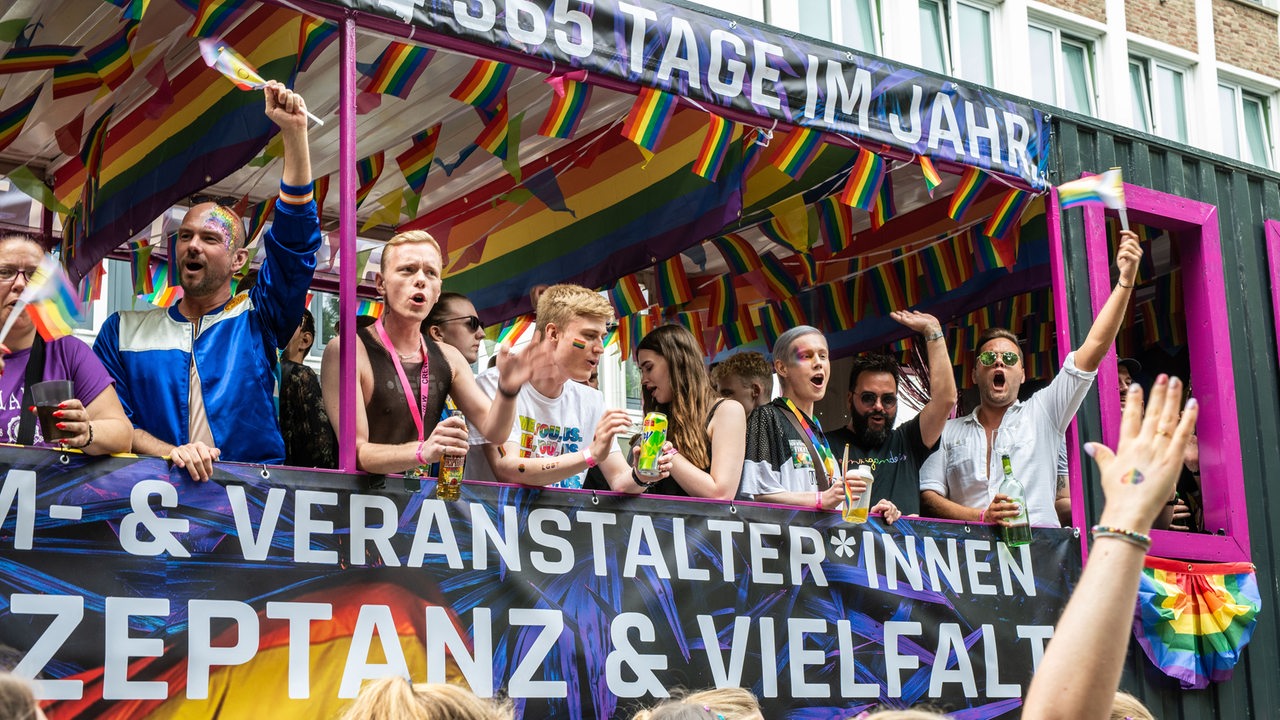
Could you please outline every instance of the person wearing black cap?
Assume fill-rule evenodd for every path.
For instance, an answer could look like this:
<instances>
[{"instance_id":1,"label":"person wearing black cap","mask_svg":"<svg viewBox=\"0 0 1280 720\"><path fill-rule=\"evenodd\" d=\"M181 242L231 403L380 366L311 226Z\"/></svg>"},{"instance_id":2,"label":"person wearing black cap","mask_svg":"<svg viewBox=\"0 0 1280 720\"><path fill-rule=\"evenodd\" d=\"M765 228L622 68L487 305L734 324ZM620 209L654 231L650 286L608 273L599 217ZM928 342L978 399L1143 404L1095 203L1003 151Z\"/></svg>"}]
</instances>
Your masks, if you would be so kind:
<instances>
[{"instance_id":1,"label":"person wearing black cap","mask_svg":"<svg viewBox=\"0 0 1280 720\"><path fill-rule=\"evenodd\" d=\"M1137 360L1132 358L1120 358L1117 362L1117 371L1119 383L1120 406L1123 411L1129 386L1133 384L1138 376L1142 369L1141 363Z\"/></svg>"}]
</instances>

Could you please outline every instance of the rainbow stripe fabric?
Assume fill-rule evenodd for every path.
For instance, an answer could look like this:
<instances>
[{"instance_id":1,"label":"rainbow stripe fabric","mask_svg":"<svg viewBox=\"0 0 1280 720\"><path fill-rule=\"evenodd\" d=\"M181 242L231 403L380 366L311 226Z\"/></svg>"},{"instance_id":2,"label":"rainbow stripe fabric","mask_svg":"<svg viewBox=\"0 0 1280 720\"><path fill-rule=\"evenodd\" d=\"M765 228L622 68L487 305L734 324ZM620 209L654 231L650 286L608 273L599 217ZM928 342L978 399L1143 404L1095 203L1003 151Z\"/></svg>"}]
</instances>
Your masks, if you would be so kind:
<instances>
[{"instance_id":1,"label":"rainbow stripe fabric","mask_svg":"<svg viewBox=\"0 0 1280 720\"><path fill-rule=\"evenodd\" d=\"M996 209L983 228L983 234L992 238L1004 238L1018 221L1025 209L1033 198L1032 194L1012 188L1001 200Z\"/></svg>"},{"instance_id":2,"label":"rainbow stripe fabric","mask_svg":"<svg viewBox=\"0 0 1280 720\"><path fill-rule=\"evenodd\" d=\"M51 255L45 254L20 297L20 302L26 302L26 310L41 336L48 342L71 334L75 323L81 319L81 307L76 287L70 281L62 267Z\"/></svg>"},{"instance_id":3,"label":"rainbow stripe fabric","mask_svg":"<svg viewBox=\"0 0 1280 720\"><path fill-rule=\"evenodd\" d=\"M0 59L0 74L26 73L50 69L71 61L79 54L81 48L73 46L33 45L25 47L12 47Z\"/></svg>"},{"instance_id":4,"label":"rainbow stripe fabric","mask_svg":"<svg viewBox=\"0 0 1280 720\"><path fill-rule=\"evenodd\" d=\"M198 38L221 37L235 21L245 0L200 0L192 25L188 32L189 37Z\"/></svg>"},{"instance_id":5,"label":"rainbow stripe fabric","mask_svg":"<svg viewBox=\"0 0 1280 720\"><path fill-rule=\"evenodd\" d=\"M947 215L953 220L959 222L977 197L981 188L986 181L986 175L977 168L970 167L966 169L956 190L952 196Z\"/></svg>"},{"instance_id":6,"label":"rainbow stripe fabric","mask_svg":"<svg viewBox=\"0 0 1280 720\"><path fill-rule=\"evenodd\" d=\"M498 103L488 119L484 128L474 141L475 145L504 160L508 158L509 151L510 121L508 107L505 97ZM482 117L487 113L481 112Z\"/></svg>"},{"instance_id":7,"label":"rainbow stripe fabric","mask_svg":"<svg viewBox=\"0 0 1280 720\"><path fill-rule=\"evenodd\" d=\"M322 18L310 15L304 15L301 25L298 48L298 68L299 72L307 70L314 61L321 53L337 36L337 25Z\"/></svg>"},{"instance_id":8,"label":"rainbow stripe fabric","mask_svg":"<svg viewBox=\"0 0 1280 720\"><path fill-rule=\"evenodd\" d=\"M925 184L930 197L933 198L935 189L941 184L942 179L932 162L927 156L922 155L918 158Z\"/></svg>"},{"instance_id":9,"label":"rainbow stripe fabric","mask_svg":"<svg viewBox=\"0 0 1280 720\"><path fill-rule=\"evenodd\" d=\"M633 275L627 275L620 278L617 283L610 291L610 297L617 312L620 317L634 314L649 306L638 279Z\"/></svg>"},{"instance_id":10,"label":"rainbow stripe fabric","mask_svg":"<svg viewBox=\"0 0 1280 720\"><path fill-rule=\"evenodd\" d=\"M130 52L130 47L139 27L139 21L131 21L114 36L85 53L86 60L94 69L103 82L112 90L116 90L127 80L134 70Z\"/></svg>"},{"instance_id":11,"label":"rainbow stripe fabric","mask_svg":"<svg viewBox=\"0 0 1280 720\"><path fill-rule=\"evenodd\" d=\"M692 290L680 255L678 254L663 261L657 266L655 274L655 283L657 287L660 305L665 308L675 307L690 302L693 298Z\"/></svg>"},{"instance_id":12,"label":"rainbow stripe fabric","mask_svg":"<svg viewBox=\"0 0 1280 720\"><path fill-rule=\"evenodd\" d=\"M732 274L737 275L744 275L761 267L761 261L759 255L748 241L740 235L734 233L730 233L711 241L712 245L722 254Z\"/></svg>"},{"instance_id":13,"label":"rainbow stripe fabric","mask_svg":"<svg viewBox=\"0 0 1280 720\"><path fill-rule=\"evenodd\" d=\"M693 173L714 183L722 166L735 130L736 124L714 113L709 113L709 126L701 148L693 166Z\"/></svg>"},{"instance_id":14,"label":"rainbow stripe fabric","mask_svg":"<svg viewBox=\"0 0 1280 720\"><path fill-rule=\"evenodd\" d=\"M1150 661L1165 674L1178 680L1184 689L1203 689L1211 682L1222 682L1229 679L1255 627L1261 600L1254 567L1249 563L1195 564L1148 557L1141 577L1133 627L1136 638Z\"/></svg>"},{"instance_id":15,"label":"rainbow stripe fabric","mask_svg":"<svg viewBox=\"0 0 1280 720\"><path fill-rule=\"evenodd\" d=\"M505 98L507 88L515 71L512 66L496 61L480 59L476 61L468 73L450 95L454 99L481 109L491 110Z\"/></svg>"},{"instance_id":16,"label":"rainbow stripe fabric","mask_svg":"<svg viewBox=\"0 0 1280 720\"><path fill-rule=\"evenodd\" d=\"M431 61L435 51L429 48L412 44L392 41L375 62L364 92L393 95L402 99L406 98L412 87Z\"/></svg>"},{"instance_id":17,"label":"rainbow stripe fabric","mask_svg":"<svg viewBox=\"0 0 1280 720\"><path fill-rule=\"evenodd\" d=\"M0 113L0 150L4 149L18 138L40 94L42 88L38 85L35 90L26 98Z\"/></svg>"},{"instance_id":18,"label":"rainbow stripe fabric","mask_svg":"<svg viewBox=\"0 0 1280 720\"><path fill-rule=\"evenodd\" d=\"M545 117L538 131L540 135L561 139L569 139L574 136L590 102L592 87L585 83L562 77L561 92L553 93L551 104Z\"/></svg>"},{"instance_id":19,"label":"rainbow stripe fabric","mask_svg":"<svg viewBox=\"0 0 1280 720\"><path fill-rule=\"evenodd\" d=\"M1121 209L1125 207L1124 200L1122 172L1120 168L1113 168L1101 174L1085 177L1059 185L1057 190L1061 210L1091 204L1101 204L1112 209Z\"/></svg>"},{"instance_id":20,"label":"rainbow stripe fabric","mask_svg":"<svg viewBox=\"0 0 1280 720\"><path fill-rule=\"evenodd\" d=\"M103 83L97 71L87 60L80 60L60 65L55 68L52 86L52 93L55 100L98 89Z\"/></svg>"},{"instance_id":21,"label":"rainbow stripe fabric","mask_svg":"<svg viewBox=\"0 0 1280 720\"><path fill-rule=\"evenodd\" d=\"M676 106L675 96L653 88L645 88L641 90L629 113L622 130L622 136L638 145L647 159L655 155L657 146L666 130Z\"/></svg>"},{"instance_id":22,"label":"rainbow stripe fabric","mask_svg":"<svg viewBox=\"0 0 1280 720\"><path fill-rule=\"evenodd\" d=\"M356 162L358 188L356 198L357 208L367 198L380 176L383 170L385 162L385 153L381 151Z\"/></svg>"},{"instance_id":23,"label":"rainbow stripe fabric","mask_svg":"<svg viewBox=\"0 0 1280 720\"><path fill-rule=\"evenodd\" d=\"M875 153L865 149L859 149L858 155L848 177L845 187L840 197L842 203L871 212L887 172L883 159Z\"/></svg>"},{"instance_id":24,"label":"rainbow stripe fabric","mask_svg":"<svg viewBox=\"0 0 1280 720\"><path fill-rule=\"evenodd\" d=\"M821 151L824 145L820 133L809 128L801 126L792 130L789 134L786 142L774 157L772 163L776 168L793 179L799 179Z\"/></svg>"},{"instance_id":25,"label":"rainbow stripe fabric","mask_svg":"<svg viewBox=\"0 0 1280 720\"><path fill-rule=\"evenodd\" d=\"M415 193L421 195L436 151L441 125L437 124L417 134L412 137L411 146L405 151L396 157L396 162L404 175L410 189Z\"/></svg>"}]
</instances>

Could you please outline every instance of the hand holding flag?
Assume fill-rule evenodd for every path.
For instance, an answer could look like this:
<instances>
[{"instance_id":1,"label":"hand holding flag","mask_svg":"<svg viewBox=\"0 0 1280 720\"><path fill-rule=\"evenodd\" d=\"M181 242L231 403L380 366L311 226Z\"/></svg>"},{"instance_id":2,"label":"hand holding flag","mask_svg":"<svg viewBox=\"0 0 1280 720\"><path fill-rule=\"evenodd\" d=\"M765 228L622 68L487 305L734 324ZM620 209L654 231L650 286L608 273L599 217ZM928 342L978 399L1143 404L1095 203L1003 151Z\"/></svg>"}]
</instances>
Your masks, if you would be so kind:
<instances>
[{"instance_id":1,"label":"hand holding flag","mask_svg":"<svg viewBox=\"0 0 1280 720\"><path fill-rule=\"evenodd\" d=\"M241 90L257 90L266 87L267 83L247 61L220 39L210 38L203 38L198 41L202 57L206 65L218 71L230 80ZM324 125L323 121L302 107L307 117L319 125Z\"/></svg>"},{"instance_id":2,"label":"hand holding flag","mask_svg":"<svg viewBox=\"0 0 1280 720\"><path fill-rule=\"evenodd\" d=\"M24 308L32 318L41 336L48 342L71 334L73 330L72 324L81 320L81 309L76 288L71 283L60 263L47 253L32 274L19 298L0 331L0 344L4 341Z\"/></svg>"},{"instance_id":3,"label":"hand holding flag","mask_svg":"<svg viewBox=\"0 0 1280 720\"><path fill-rule=\"evenodd\" d=\"M1123 230L1129 229L1123 191L1123 181L1121 168L1116 167L1098 175L1089 176L1058 185L1060 208L1064 209L1089 204L1101 204L1110 209L1118 210Z\"/></svg>"}]
</instances>

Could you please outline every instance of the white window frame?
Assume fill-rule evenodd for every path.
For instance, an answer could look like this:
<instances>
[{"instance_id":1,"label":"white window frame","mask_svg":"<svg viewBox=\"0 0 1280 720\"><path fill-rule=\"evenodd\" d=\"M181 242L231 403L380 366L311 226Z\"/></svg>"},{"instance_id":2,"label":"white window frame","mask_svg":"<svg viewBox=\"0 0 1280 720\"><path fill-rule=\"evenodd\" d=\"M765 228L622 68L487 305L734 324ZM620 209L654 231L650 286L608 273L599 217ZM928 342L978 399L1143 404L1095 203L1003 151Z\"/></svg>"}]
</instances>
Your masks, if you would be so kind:
<instances>
[{"instance_id":1,"label":"white window frame","mask_svg":"<svg viewBox=\"0 0 1280 720\"><path fill-rule=\"evenodd\" d=\"M1142 48L1132 48L1128 61L1140 63L1144 76L1144 86L1151 124L1149 132L1172 141L1190 144L1196 141L1196 131L1193 114L1188 110L1191 101L1195 96L1195 78L1191 67L1178 62L1144 52ZM1183 95L1182 116L1186 129L1186 137L1180 139L1165 131L1161 124L1159 91L1155 70L1162 68L1178 73L1182 78Z\"/></svg>"},{"instance_id":2,"label":"white window frame","mask_svg":"<svg viewBox=\"0 0 1280 720\"><path fill-rule=\"evenodd\" d=\"M1272 125L1272 111L1274 90L1261 89L1249 83L1241 81L1230 75L1220 73L1218 79L1218 88L1230 90L1234 96L1236 123L1235 130L1237 141L1237 147L1241 150L1237 158L1248 163L1242 156L1247 145L1243 107L1245 98L1255 101L1261 106L1263 123L1264 157L1262 163L1254 163L1266 168L1275 168L1275 150ZM1221 128L1225 136L1228 128Z\"/></svg>"},{"instance_id":3,"label":"white window frame","mask_svg":"<svg viewBox=\"0 0 1280 720\"><path fill-rule=\"evenodd\" d=\"M1000 10L1001 6L996 2L985 0L918 0L919 4L931 4L940 10L941 24L946 30L943 39L943 48L944 74L970 82L979 82L966 77L959 51L961 44L958 17L959 6L966 6L987 13L988 29L992 43L986 47L991 65L991 77L989 87L996 88L1000 87L1003 80L1004 68L999 51L1003 45L996 40L1002 33Z\"/></svg>"},{"instance_id":4,"label":"white window frame","mask_svg":"<svg viewBox=\"0 0 1280 720\"><path fill-rule=\"evenodd\" d=\"M828 10L828 34L832 43L846 47L861 53L880 55L882 44L882 32L878 0L866 0L872 18L872 48L856 48L849 39L844 37L844 12L853 12L855 3L851 0L827 0ZM767 22L782 28L800 32L800 0L767 0L765 5Z\"/></svg>"},{"instance_id":5,"label":"white window frame","mask_svg":"<svg viewBox=\"0 0 1280 720\"><path fill-rule=\"evenodd\" d=\"M1031 19L1028 23L1029 27L1047 32L1052 35L1052 44L1055 105L1065 108L1066 86L1066 77L1063 44L1071 44L1084 50L1088 108L1072 111L1096 116L1100 102L1096 73L1097 63L1096 43L1094 39L1078 36L1049 23Z\"/></svg>"},{"instance_id":6,"label":"white window frame","mask_svg":"<svg viewBox=\"0 0 1280 720\"><path fill-rule=\"evenodd\" d=\"M939 27L942 31L939 37L942 46L941 52L943 67L936 71L949 76L955 76L951 54L950 14L947 0L917 0L917 13L919 13L919 6L928 4L934 6ZM924 39L921 35L920 42L923 49ZM921 55L921 64L923 67L923 55Z\"/></svg>"}]
</instances>

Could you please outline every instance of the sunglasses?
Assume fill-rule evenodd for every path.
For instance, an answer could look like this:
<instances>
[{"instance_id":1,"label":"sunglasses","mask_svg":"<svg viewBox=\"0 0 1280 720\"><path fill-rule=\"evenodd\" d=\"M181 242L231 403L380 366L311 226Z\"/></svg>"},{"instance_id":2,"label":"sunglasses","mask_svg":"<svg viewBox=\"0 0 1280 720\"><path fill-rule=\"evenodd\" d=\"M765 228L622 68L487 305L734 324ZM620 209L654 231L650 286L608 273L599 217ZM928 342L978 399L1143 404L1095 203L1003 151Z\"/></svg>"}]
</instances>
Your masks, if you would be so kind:
<instances>
[{"instance_id":1,"label":"sunglasses","mask_svg":"<svg viewBox=\"0 0 1280 720\"><path fill-rule=\"evenodd\" d=\"M1019 356L1016 352L1006 351L998 353L993 351L985 351L978 354L977 359L984 366L989 367L995 364L998 357L1005 366L1017 366L1019 361Z\"/></svg>"},{"instance_id":2,"label":"sunglasses","mask_svg":"<svg viewBox=\"0 0 1280 720\"><path fill-rule=\"evenodd\" d=\"M437 324L442 325L446 323L462 320L466 322L468 328L471 332L475 332L481 328L482 324L479 318L473 314L469 316L460 316L441 320Z\"/></svg>"},{"instance_id":3,"label":"sunglasses","mask_svg":"<svg viewBox=\"0 0 1280 720\"><path fill-rule=\"evenodd\" d=\"M874 393L870 392L864 392L859 395L860 402L866 406L873 406L878 399L883 407L891 407L896 405L898 397L894 394L886 394L878 396Z\"/></svg>"}]
</instances>

